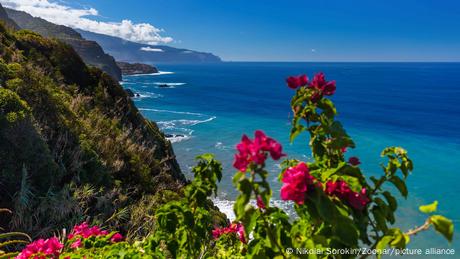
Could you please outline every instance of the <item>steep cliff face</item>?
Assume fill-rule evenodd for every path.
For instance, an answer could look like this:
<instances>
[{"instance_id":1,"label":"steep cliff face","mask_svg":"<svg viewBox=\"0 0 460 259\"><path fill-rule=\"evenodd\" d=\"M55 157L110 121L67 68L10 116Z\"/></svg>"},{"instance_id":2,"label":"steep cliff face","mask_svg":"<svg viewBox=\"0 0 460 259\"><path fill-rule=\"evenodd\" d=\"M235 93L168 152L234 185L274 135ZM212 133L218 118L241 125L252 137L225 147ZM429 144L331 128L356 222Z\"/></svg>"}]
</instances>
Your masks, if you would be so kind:
<instances>
[{"instance_id":1,"label":"steep cliff face","mask_svg":"<svg viewBox=\"0 0 460 259\"><path fill-rule=\"evenodd\" d=\"M132 42L116 37L80 30L77 30L81 35L87 39L95 41L102 46L105 51L111 55L114 56L117 61L154 63L214 63L221 62L220 58L210 53L201 52L185 49L180 49L167 46L154 46Z\"/></svg>"},{"instance_id":2,"label":"steep cliff face","mask_svg":"<svg viewBox=\"0 0 460 259\"><path fill-rule=\"evenodd\" d=\"M185 179L177 163L170 143L154 123L143 118L121 86L109 76L97 68L87 67L72 47L57 40L47 39L33 32L21 30L11 34L0 25L0 208L9 208L14 212L11 221L0 221L2 226L10 222L10 229L19 230L35 235L45 235L83 220L90 220L118 226L125 233L149 232L133 225L139 215L131 212L146 210L145 203L153 204L157 202L155 195L164 190L180 191Z\"/></svg>"},{"instance_id":3,"label":"steep cliff face","mask_svg":"<svg viewBox=\"0 0 460 259\"><path fill-rule=\"evenodd\" d=\"M50 37L59 39L71 45L88 65L91 65L99 68L106 72L117 80L122 80L121 71L118 67L113 57L105 53L99 44L94 41L89 41L83 38L78 32L71 28L64 26L51 23L43 19L29 15L25 12L5 8L7 14L9 18L16 22L16 24L23 29L34 31L46 37Z\"/></svg>"}]
</instances>

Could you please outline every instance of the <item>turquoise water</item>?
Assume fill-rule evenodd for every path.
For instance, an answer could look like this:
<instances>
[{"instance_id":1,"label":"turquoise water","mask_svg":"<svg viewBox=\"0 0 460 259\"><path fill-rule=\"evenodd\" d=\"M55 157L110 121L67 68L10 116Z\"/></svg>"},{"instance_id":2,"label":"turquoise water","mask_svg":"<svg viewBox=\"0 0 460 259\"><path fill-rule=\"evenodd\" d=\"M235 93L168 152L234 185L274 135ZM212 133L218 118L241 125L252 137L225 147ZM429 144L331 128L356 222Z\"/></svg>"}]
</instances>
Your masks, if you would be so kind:
<instances>
[{"instance_id":1,"label":"turquoise water","mask_svg":"<svg viewBox=\"0 0 460 259\"><path fill-rule=\"evenodd\" d=\"M171 72L157 75L126 76L122 85L141 95L133 100L145 116L157 122L161 129L166 133L175 135L172 140L179 163L188 177L196 155L208 152L214 153L224 166L224 176L220 186L220 194L216 201L223 210L230 214L231 202L236 196L231 180L234 170L232 164L235 145L244 133L252 135L255 129L262 129L270 136L280 141L289 157L309 160L308 138L302 134L293 144L289 144L290 115L289 102L293 93L283 84L286 76L306 73L310 76L319 71L325 72L327 78L337 80L337 92L333 98L339 112L339 117L358 147L346 154L360 156L362 167L367 176L381 174L379 153L385 146L397 145L406 148L415 165L415 170L408 180L409 196L407 200L400 200L400 220L398 225L405 229L424 223L424 217L417 210L418 206L436 200L440 201L439 211L451 218L458 226L460 211L458 204L460 197L458 189L460 156L460 63L225 63L216 65L159 65L160 70ZM449 247L443 239L431 233L413 237L411 248ZM267 165L272 173L273 198L279 204L279 191L280 185L277 181L278 163ZM452 247L460 248L457 237ZM159 87L169 83L169 87Z\"/></svg>"}]
</instances>

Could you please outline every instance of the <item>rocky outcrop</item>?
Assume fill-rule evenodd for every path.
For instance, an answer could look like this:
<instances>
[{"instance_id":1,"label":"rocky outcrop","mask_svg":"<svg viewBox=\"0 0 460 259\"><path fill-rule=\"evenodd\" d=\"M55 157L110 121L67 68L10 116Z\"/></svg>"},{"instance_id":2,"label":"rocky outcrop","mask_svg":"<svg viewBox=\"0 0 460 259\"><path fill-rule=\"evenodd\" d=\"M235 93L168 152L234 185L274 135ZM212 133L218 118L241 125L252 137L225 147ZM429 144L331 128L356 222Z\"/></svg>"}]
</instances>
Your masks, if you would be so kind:
<instances>
[{"instance_id":1,"label":"rocky outcrop","mask_svg":"<svg viewBox=\"0 0 460 259\"><path fill-rule=\"evenodd\" d=\"M69 27L54 24L38 17L34 17L25 12L5 8L7 14L19 27L36 32L46 37L50 37L60 39L73 47L77 52L86 64L99 68L117 80L121 80L122 78L121 71L117 65L114 58L105 52L99 44L95 41L87 40L80 35L81 34Z\"/></svg>"},{"instance_id":2,"label":"rocky outcrop","mask_svg":"<svg viewBox=\"0 0 460 259\"><path fill-rule=\"evenodd\" d=\"M118 66L121 70L123 75L130 75L143 74L147 74L158 73L158 69L155 67L150 65L138 63L116 62Z\"/></svg>"}]
</instances>

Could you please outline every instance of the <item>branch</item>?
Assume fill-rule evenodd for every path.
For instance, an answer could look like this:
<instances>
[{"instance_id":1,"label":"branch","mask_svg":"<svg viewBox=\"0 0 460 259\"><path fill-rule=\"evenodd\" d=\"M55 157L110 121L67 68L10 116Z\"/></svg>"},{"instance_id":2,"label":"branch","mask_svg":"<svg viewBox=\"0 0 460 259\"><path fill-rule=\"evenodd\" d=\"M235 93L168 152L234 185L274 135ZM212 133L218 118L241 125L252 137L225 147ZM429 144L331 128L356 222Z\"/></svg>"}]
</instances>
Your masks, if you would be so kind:
<instances>
[{"instance_id":1,"label":"branch","mask_svg":"<svg viewBox=\"0 0 460 259\"><path fill-rule=\"evenodd\" d=\"M405 233L406 235L410 236L418 234L418 233L423 231L428 230L431 224L431 222L430 218L428 218L423 225L420 226L410 230Z\"/></svg>"}]
</instances>

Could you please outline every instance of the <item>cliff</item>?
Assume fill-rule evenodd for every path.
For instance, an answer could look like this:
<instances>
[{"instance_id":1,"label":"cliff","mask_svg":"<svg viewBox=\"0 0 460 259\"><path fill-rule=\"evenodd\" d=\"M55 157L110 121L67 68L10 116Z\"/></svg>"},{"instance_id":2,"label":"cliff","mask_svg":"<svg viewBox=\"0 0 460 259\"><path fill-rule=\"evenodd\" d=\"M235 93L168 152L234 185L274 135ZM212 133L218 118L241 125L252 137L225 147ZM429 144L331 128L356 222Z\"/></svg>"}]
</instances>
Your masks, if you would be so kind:
<instances>
[{"instance_id":1,"label":"cliff","mask_svg":"<svg viewBox=\"0 0 460 259\"><path fill-rule=\"evenodd\" d=\"M94 41L87 40L81 36L78 32L71 28L61 25L57 25L40 18L32 16L25 12L5 8L8 17L15 21L17 25L23 29L34 31L46 37L51 37L59 39L65 42L73 47L81 57L86 64L99 68L113 77L117 80L122 80L121 71L118 67L113 57L105 53L104 51L98 43Z\"/></svg>"},{"instance_id":2,"label":"cliff","mask_svg":"<svg viewBox=\"0 0 460 259\"><path fill-rule=\"evenodd\" d=\"M103 222L133 236L148 234L145 215L170 195L162 196L168 190L179 193L185 181L174 155L170 142L166 140L156 124L143 117L118 82L97 68L87 66L71 46L54 39L47 39L34 32L24 30L9 32L0 24L0 208L8 208L14 213L11 219L0 218L0 226L8 225L8 229L22 231L35 236L40 235L45 236L65 227L69 229L75 223L81 221Z\"/></svg>"},{"instance_id":3,"label":"cliff","mask_svg":"<svg viewBox=\"0 0 460 259\"><path fill-rule=\"evenodd\" d=\"M118 68L119 66L121 70L123 75L147 74L158 73L158 69L155 67L150 65L138 63L137 63L117 62Z\"/></svg>"},{"instance_id":4,"label":"cliff","mask_svg":"<svg viewBox=\"0 0 460 259\"><path fill-rule=\"evenodd\" d=\"M220 58L210 53L201 52L185 49L180 49L167 46L156 45L154 46L127 41L123 39L111 36L85 31L81 30L77 30L81 35L87 39L95 41L102 46L105 51L111 55L114 56L117 61L136 62L149 63L214 63L221 62Z\"/></svg>"}]
</instances>

